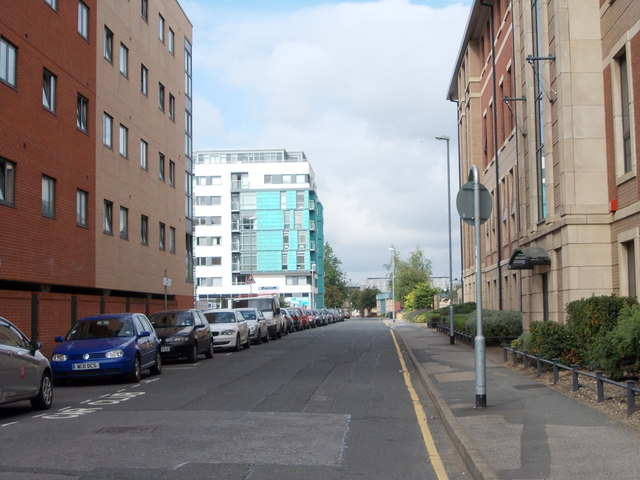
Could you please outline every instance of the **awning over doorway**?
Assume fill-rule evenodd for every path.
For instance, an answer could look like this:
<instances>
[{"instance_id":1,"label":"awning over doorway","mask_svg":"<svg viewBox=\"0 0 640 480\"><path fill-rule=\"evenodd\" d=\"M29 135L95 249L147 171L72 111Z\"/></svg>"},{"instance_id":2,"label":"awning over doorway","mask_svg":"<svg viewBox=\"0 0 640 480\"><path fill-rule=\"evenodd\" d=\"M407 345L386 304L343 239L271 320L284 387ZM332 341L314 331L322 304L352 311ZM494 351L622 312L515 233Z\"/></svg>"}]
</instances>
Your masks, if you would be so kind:
<instances>
[{"instance_id":1,"label":"awning over doorway","mask_svg":"<svg viewBox=\"0 0 640 480\"><path fill-rule=\"evenodd\" d=\"M551 265L551 260L545 249L538 247L532 247L530 248L517 248L511 256L508 266L508 270L528 270L533 269L534 266L539 265Z\"/></svg>"}]
</instances>

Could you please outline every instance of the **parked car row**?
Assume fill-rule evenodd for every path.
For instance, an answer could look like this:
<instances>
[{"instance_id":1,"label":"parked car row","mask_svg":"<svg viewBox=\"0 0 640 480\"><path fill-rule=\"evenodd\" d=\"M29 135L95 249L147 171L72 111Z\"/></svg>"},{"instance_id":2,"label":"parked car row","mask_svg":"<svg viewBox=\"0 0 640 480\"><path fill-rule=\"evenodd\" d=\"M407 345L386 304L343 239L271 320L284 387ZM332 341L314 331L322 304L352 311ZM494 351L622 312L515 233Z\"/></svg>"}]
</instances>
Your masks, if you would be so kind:
<instances>
[{"instance_id":1,"label":"parked car row","mask_svg":"<svg viewBox=\"0 0 640 480\"><path fill-rule=\"evenodd\" d=\"M293 332L317 327L344 320L342 311L334 309L308 309L275 307L271 310L246 306L237 308L200 311L195 309L168 310L155 313L149 317L141 313L104 314L86 317L76 321L66 335L55 337L56 345L49 360L40 351L42 343L32 341L8 320L0 317L0 404L29 399L34 409L49 409L53 401L53 387L76 379L119 376L133 382L140 382L143 371L148 369L153 376L161 374L163 361L182 358L195 363L201 353L207 358L213 358L215 349L231 349L236 351L283 337Z\"/></svg>"}]
</instances>

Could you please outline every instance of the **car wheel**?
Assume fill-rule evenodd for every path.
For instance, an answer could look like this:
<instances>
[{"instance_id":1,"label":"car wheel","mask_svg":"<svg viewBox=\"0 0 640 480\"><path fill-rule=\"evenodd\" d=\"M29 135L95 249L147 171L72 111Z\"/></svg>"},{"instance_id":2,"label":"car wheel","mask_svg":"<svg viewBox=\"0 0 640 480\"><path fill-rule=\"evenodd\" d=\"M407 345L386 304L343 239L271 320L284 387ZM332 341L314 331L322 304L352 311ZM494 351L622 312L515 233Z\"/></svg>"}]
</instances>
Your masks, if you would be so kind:
<instances>
[{"instance_id":1,"label":"car wheel","mask_svg":"<svg viewBox=\"0 0 640 480\"><path fill-rule=\"evenodd\" d=\"M31 404L33 409L40 410L45 410L50 408L52 404L53 398L53 387L51 373L45 372L42 376L40 384L40 389L37 396L31 399Z\"/></svg>"},{"instance_id":2,"label":"car wheel","mask_svg":"<svg viewBox=\"0 0 640 480\"><path fill-rule=\"evenodd\" d=\"M213 358L214 354L214 342L212 337L210 340L209 348L205 353L206 358L210 359Z\"/></svg>"},{"instance_id":3,"label":"car wheel","mask_svg":"<svg viewBox=\"0 0 640 480\"><path fill-rule=\"evenodd\" d=\"M235 341L234 351L238 352L241 350L241 346L240 342L239 333L236 337L236 343Z\"/></svg>"},{"instance_id":4,"label":"car wheel","mask_svg":"<svg viewBox=\"0 0 640 480\"><path fill-rule=\"evenodd\" d=\"M162 371L162 358L159 352L157 352L156 355L156 359L155 363L150 369L151 374L154 375L160 375Z\"/></svg>"},{"instance_id":5,"label":"car wheel","mask_svg":"<svg viewBox=\"0 0 640 480\"><path fill-rule=\"evenodd\" d=\"M198 354L198 347L196 343L194 343L192 347L191 351L188 356L188 361L192 363L196 363L197 362Z\"/></svg>"},{"instance_id":6,"label":"car wheel","mask_svg":"<svg viewBox=\"0 0 640 480\"><path fill-rule=\"evenodd\" d=\"M133 367L133 371L129 374L129 380L133 383L139 383L141 379L142 375L141 364L140 359L138 355L136 355L135 358Z\"/></svg>"},{"instance_id":7,"label":"car wheel","mask_svg":"<svg viewBox=\"0 0 640 480\"><path fill-rule=\"evenodd\" d=\"M277 338L282 338L282 328L281 328L277 330L276 334Z\"/></svg>"},{"instance_id":8,"label":"car wheel","mask_svg":"<svg viewBox=\"0 0 640 480\"><path fill-rule=\"evenodd\" d=\"M256 336L255 344L258 345L262 342L262 338L260 334L260 330L258 329Z\"/></svg>"}]
</instances>

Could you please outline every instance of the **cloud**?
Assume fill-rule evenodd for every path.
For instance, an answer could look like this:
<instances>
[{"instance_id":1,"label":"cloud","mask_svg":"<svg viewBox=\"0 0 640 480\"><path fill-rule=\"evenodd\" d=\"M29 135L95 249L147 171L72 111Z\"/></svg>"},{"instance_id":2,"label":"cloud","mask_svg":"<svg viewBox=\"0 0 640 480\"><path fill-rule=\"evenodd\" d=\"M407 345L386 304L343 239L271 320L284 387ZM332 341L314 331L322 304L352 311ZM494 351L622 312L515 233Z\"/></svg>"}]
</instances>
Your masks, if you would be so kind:
<instances>
[{"instance_id":1,"label":"cloud","mask_svg":"<svg viewBox=\"0 0 640 480\"><path fill-rule=\"evenodd\" d=\"M404 258L419 245L433 262L434 275L448 275L448 256L446 143L434 140L435 135L450 135L452 168L457 166L455 105L445 100L469 8L461 3L438 9L401 0L355 3L327 3L291 11L263 11L244 16L237 13L227 22L218 12L192 0L183 4L194 26L194 89L196 93L194 113L195 149L276 148L305 152L316 173L320 199L325 207L325 235L349 277L356 281L375 274L386 275L383 266L389 259L388 247L393 244ZM454 207L458 172L451 168L455 263L459 263L458 217Z\"/></svg>"}]
</instances>

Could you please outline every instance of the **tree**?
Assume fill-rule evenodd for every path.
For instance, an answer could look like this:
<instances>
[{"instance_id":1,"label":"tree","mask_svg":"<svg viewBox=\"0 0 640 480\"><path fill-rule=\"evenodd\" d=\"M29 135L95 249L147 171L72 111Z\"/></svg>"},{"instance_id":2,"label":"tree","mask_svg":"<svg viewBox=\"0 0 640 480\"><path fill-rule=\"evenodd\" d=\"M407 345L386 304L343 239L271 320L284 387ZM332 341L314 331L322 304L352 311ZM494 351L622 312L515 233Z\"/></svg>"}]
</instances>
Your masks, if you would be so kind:
<instances>
[{"instance_id":1,"label":"tree","mask_svg":"<svg viewBox=\"0 0 640 480\"><path fill-rule=\"evenodd\" d=\"M430 284L432 272L431 267L431 261L425 258L423 250L419 247L417 247L409 256L407 261L401 260L398 252L394 249L394 258L392 262L386 266L389 271L391 277L393 265L395 264L395 297L397 301L403 302L409 293L418 285L422 283Z\"/></svg>"},{"instance_id":2,"label":"tree","mask_svg":"<svg viewBox=\"0 0 640 480\"><path fill-rule=\"evenodd\" d=\"M378 293L380 293L378 289L373 287L367 287L364 289L353 292L351 300L353 305L355 309L359 311L364 315L367 310L371 310L376 307L377 302L376 297Z\"/></svg>"},{"instance_id":3,"label":"tree","mask_svg":"<svg viewBox=\"0 0 640 480\"><path fill-rule=\"evenodd\" d=\"M324 249L324 270L325 306L328 308L340 308L347 297L347 291L346 278L340 267L341 261L336 257L330 244L326 241Z\"/></svg>"},{"instance_id":4,"label":"tree","mask_svg":"<svg viewBox=\"0 0 640 480\"><path fill-rule=\"evenodd\" d=\"M421 309L432 308L434 303L434 296L439 292L438 288L433 286L427 282L417 284L414 288L405 298L405 308L408 310L417 310Z\"/></svg>"}]
</instances>

